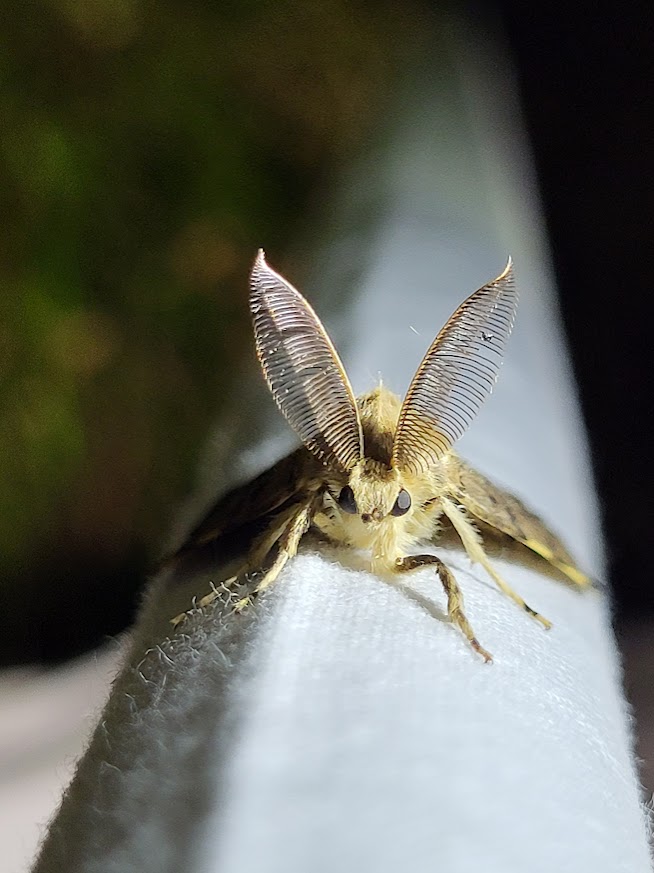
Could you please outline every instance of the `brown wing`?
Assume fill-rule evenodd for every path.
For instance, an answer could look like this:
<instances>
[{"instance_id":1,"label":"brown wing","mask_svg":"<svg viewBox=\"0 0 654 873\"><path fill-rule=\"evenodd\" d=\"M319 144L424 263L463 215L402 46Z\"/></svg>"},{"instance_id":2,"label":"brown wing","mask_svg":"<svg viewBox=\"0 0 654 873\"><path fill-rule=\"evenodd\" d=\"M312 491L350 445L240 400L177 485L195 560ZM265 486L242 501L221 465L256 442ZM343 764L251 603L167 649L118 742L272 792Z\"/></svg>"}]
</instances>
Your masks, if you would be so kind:
<instances>
[{"instance_id":1,"label":"brown wing","mask_svg":"<svg viewBox=\"0 0 654 873\"><path fill-rule=\"evenodd\" d=\"M592 582L576 565L574 560L561 541L536 514L531 511L516 497L498 486L457 458L451 457L449 464L451 479L450 488L452 496L461 503L471 516L523 544L557 568L572 582L581 587L587 587Z\"/></svg>"},{"instance_id":2,"label":"brown wing","mask_svg":"<svg viewBox=\"0 0 654 873\"><path fill-rule=\"evenodd\" d=\"M296 506L307 499L307 495L316 490L317 479L313 476L318 464L305 448L300 448L284 458L254 479L229 491L217 501L200 523L194 528L181 548L164 563L175 562L183 556L195 554L201 559L203 553L213 560L227 561L247 551L253 542L267 531L282 523L288 514L292 514Z\"/></svg>"}]
</instances>

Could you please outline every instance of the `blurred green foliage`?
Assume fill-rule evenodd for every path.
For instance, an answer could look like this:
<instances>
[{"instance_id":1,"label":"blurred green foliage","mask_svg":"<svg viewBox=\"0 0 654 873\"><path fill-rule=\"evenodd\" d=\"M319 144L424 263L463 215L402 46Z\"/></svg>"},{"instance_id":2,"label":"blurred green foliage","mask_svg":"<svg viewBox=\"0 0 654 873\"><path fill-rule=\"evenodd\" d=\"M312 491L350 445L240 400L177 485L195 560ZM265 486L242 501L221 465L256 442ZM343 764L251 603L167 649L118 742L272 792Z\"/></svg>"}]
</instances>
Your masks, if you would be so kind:
<instances>
[{"instance_id":1,"label":"blurred green foliage","mask_svg":"<svg viewBox=\"0 0 654 873\"><path fill-rule=\"evenodd\" d=\"M246 276L255 250L262 243L278 257L318 188L327 184L336 166L361 146L380 112L406 46L419 32L415 8L388 3L314 2L149 2L145 0L26 0L4 5L0 17L0 189L3 202L0 247L0 585L5 617L32 625L25 638L39 634L38 625L78 594L101 608L99 592L127 573L133 590L146 561L156 555L174 507L188 489L197 452L250 343L245 307Z\"/></svg>"}]
</instances>

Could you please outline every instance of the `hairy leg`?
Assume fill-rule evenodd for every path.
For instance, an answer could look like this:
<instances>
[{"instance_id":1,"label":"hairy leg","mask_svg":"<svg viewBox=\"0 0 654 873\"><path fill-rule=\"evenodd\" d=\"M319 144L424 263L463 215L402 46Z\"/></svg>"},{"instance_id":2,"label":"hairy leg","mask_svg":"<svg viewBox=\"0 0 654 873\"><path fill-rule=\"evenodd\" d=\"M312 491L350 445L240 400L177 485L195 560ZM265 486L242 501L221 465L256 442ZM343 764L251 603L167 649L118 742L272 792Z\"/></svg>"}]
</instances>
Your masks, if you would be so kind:
<instances>
[{"instance_id":1,"label":"hairy leg","mask_svg":"<svg viewBox=\"0 0 654 873\"><path fill-rule=\"evenodd\" d=\"M296 554L302 537L310 526L313 513L313 505L305 502L285 525L277 539L270 543L265 554L260 558L256 557L256 562L262 569L258 572L259 578L251 593L234 604L233 611L238 613L255 600L258 595L275 581L287 561ZM230 599L238 588L238 583L249 575L246 569L238 574L212 588L211 592L200 599L197 603L198 608L203 608L222 598ZM184 612L172 619L171 623L175 628L188 616L189 612Z\"/></svg>"},{"instance_id":2,"label":"hairy leg","mask_svg":"<svg viewBox=\"0 0 654 873\"><path fill-rule=\"evenodd\" d=\"M467 553L473 563L478 563L485 569L501 590L519 606L547 629L551 628L551 622L530 607L504 580L493 567L484 550L478 533L472 524L461 510L451 501L446 498L442 498L441 503L444 513L450 520L460 538Z\"/></svg>"},{"instance_id":3,"label":"hairy leg","mask_svg":"<svg viewBox=\"0 0 654 873\"><path fill-rule=\"evenodd\" d=\"M459 628L469 641L473 649L477 652L488 662L492 661L492 655L480 645L463 611L463 597L454 577L444 563L437 556L425 554L399 558L396 562L396 569L400 572L408 573L429 565L434 566L446 593L448 602L448 614L452 622Z\"/></svg>"},{"instance_id":4,"label":"hairy leg","mask_svg":"<svg viewBox=\"0 0 654 873\"><path fill-rule=\"evenodd\" d=\"M310 505L306 505L292 518L271 550L272 555L277 548L277 552L270 566L263 570L261 577L250 594L236 603L234 607L234 612L239 612L248 606L267 588L276 580L288 560L296 555L301 539L308 530L310 526L314 508Z\"/></svg>"}]
</instances>

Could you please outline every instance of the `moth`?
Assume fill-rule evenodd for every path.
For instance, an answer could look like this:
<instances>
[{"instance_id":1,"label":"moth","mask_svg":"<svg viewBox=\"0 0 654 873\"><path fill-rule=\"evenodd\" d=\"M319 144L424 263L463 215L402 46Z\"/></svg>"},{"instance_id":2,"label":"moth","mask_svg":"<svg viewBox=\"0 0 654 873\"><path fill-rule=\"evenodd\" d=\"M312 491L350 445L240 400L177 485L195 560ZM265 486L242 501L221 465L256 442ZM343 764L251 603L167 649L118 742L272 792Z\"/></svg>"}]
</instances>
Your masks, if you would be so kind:
<instances>
[{"instance_id":1,"label":"moth","mask_svg":"<svg viewBox=\"0 0 654 873\"><path fill-rule=\"evenodd\" d=\"M251 272L249 301L258 360L274 400L303 445L250 483L228 492L196 528L176 557L211 544L220 547L256 529L244 566L221 586L224 591L239 590L248 592L233 603L237 613L249 605L276 580L288 560L296 554L303 537L312 529L337 545L368 552L372 571L379 574L408 574L422 567L433 567L447 595L448 616L478 654L490 662L492 656L479 642L465 614L462 594L452 573L439 557L420 550L421 544L437 542L442 522L448 520L472 562L480 564L503 592L546 629L551 623L528 605L503 579L488 558L479 528L515 540L559 570L574 585L584 589L590 582L554 533L516 497L498 487L459 458L452 450L493 388L514 321L518 299L511 259L499 277L480 288L459 306L432 342L411 382L403 401L382 385L356 398L337 352L313 308L291 284L269 267L261 249ZM216 587L198 603L203 608L222 595ZM188 613L172 619L176 626Z\"/></svg>"}]
</instances>

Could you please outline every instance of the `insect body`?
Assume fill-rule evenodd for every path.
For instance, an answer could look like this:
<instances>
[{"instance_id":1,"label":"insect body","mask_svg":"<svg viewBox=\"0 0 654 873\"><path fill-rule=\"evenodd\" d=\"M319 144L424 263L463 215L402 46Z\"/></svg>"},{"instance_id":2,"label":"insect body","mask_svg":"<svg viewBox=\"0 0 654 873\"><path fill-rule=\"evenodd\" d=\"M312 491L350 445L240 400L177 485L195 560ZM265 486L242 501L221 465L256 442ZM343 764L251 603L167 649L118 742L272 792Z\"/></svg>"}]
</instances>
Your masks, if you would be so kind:
<instances>
[{"instance_id":1,"label":"insect body","mask_svg":"<svg viewBox=\"0 0 654 873\"><path fill-rule=\"evenodd\" d=\"M356 399L337 353L315 312L301 294L268 266L261 250L252 269L250 301L258 358L275 401L304 445L254 481L225 496L191 535L177 557L210 543L226 542L258 525L260 530L251 547L246 566L225 584L227 590L243 580L257 579L234 608L241 611L274 581L309 529L316 529L336 544L368 551L374 573L409 573L426 565L434 568L447 594L449 616L481 656L490 661L491 656L479 643L463 611L463 598L453 575L436 555L416 553L419 545L436 539L442 519L448 520L472 561L482 565L502 591L546 628L551 624L523 601L498 574L486 555L478 528L484 526L517 541L549 562L580 588L590 584L556 536L515 497L502 490L460 460L452 449L492 390L514 320L518 297L510 260L501 276L478 290L459 306L428 349L403 401L382 386ZM216 589L199 603L203 607L221 595Z\"/></svg>"}]
</instances>

